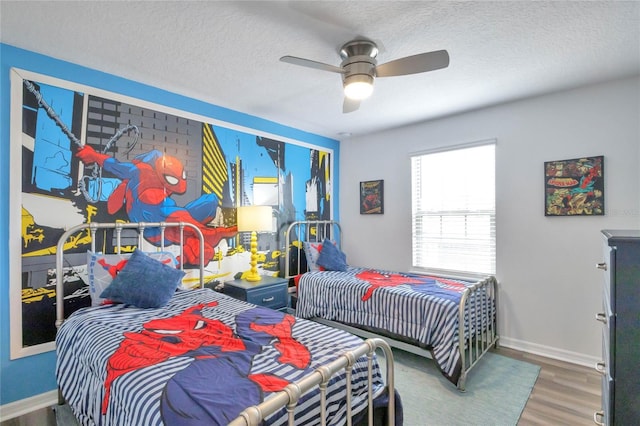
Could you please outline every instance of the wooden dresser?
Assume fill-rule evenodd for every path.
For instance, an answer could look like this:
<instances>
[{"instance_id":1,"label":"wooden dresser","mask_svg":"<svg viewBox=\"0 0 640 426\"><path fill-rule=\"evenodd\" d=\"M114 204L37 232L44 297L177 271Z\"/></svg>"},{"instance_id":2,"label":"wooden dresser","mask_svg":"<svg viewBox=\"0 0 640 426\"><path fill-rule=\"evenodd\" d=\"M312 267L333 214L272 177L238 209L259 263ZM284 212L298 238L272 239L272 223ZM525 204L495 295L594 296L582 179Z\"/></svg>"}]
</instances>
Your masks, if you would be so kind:
<instances>
[{"instance_id":1,"label":"wooden dresser","mask_svg":"<svg viewBox=\"0 0 640 426\"><path fill-rule=\"evenodd\" d=\"M596 365L596 369L602 374L602 410L594 414L594 422L603 425L640 425L640 230L602 230L604 255L603 262L598 264L598 268L604 271L603 296L603 311L596 315L596 320L603 322L603 337L602 346L603 360Z\"/></svg>"}]
</instances>

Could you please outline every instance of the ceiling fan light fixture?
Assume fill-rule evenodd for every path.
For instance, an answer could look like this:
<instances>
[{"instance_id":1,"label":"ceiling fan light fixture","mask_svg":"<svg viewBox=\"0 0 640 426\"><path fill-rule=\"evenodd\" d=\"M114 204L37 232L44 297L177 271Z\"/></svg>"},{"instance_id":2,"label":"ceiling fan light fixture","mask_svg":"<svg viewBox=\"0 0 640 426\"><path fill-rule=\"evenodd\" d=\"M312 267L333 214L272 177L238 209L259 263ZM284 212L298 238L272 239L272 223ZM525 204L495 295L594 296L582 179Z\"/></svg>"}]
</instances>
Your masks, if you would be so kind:
<instances>
[{"instance_id":1,"label":"ceiling fan light fixture","mask_svg":"<svg viewBox=\"0 0 640 426\"><path fill-rule=\"evenodd\" d=\"M342 61L339 67L321 62L293 56L282 56L280 61L315 69L340 74L342 78L344 92L343 107L343 113L348 113L358 110L361 101L372 95L374 78L383 77L402 76L436 70L448 67L450 58L446 50L431 51L403 57L378 65L377 61L378 49L373 41L365 39L356 39L344 44L339 51Z\"/></svg>"},{"instance_id":2,"label":"ceiling fan light fixture","mask_svg":"<svg viewBox=\"0 0 640 426\"><path fill-rule=\"evenodd\" d=\"M368 75L359 74L351 76L345 78L344 83L344 93L347 98L355 100L362 100L367 98L373 93L373 77Z\"/></svg>"}]
</instances>

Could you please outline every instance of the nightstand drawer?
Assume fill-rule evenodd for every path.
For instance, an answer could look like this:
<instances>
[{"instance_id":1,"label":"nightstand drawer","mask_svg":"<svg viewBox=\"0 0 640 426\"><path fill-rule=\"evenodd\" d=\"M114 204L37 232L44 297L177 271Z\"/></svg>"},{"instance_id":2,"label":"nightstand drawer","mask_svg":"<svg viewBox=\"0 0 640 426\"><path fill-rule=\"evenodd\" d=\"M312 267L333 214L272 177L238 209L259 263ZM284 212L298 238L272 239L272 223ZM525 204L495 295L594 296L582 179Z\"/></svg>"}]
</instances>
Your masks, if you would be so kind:
<instances>
[{"instance_id":1,"label":"nightstand drawer","mask_svg":"<svg viewBox=\"0 0 640 426\"><path fill-rule=\"evenodd\" d=\"M268 307L274 309L279 309L287 306L287 286L286 283L284 285L272 286L265 288L258 288L252 291L248 291L246 297L246 301L258 305Z\"/></svg>"},{"instance_id":2,"label":"nightstand drawer","mask_svg":"<svg viewBox=\"0 0 640 426\"><path fill-rule=\"evenodd\" d=\"M274 309L278 309L285 308L288 304L288 280L274 277L263 277L259 282L249 282L244 280L238 279L226 282L224 292L234 298L258 305Z\"/></svg>"}]
</instances>

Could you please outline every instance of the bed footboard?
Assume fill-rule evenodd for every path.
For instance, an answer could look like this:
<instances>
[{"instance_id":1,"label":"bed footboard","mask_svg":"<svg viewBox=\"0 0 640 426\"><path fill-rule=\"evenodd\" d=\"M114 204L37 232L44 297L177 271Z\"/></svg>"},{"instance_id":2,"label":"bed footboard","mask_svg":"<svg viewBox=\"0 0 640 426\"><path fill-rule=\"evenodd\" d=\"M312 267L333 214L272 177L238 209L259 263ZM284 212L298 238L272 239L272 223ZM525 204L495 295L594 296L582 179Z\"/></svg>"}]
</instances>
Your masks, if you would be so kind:
<instances>
[{"instance_id":1,"label":"bed footboard","mask_svg":"<svg viewBox=\"0 0 640 426\"><path fill-rule=\"evenodd\" d=\"M459 347L461 363L461 375L457 385L458 389L464 391L468 372L473 368L483 355L498 343L497 322L497 280L492 276L484 279L471 286L463 293L459 309Z\"/></svg>"},{"instance_id":2,"label":"bed footboard","mask_svg":"<svg viewBox=\"0 0 640 426\"><path fill-rule=\"evenodd\" d=\"M312 389L319 388L321 400L321 425L326 425L326 391L328 382L332 376L342 370L345 371L347 387L346 389L347 425L351 426L351 370L357 359L364 355L368 356L368 425L373 425L373 401L375 397L373 387L373 356L378 347L384 352L386 363L386 388L388 392L388 402L387 411L388 425L393 426L395 417L395 400L393 355L389 344L381 338L368 339L357 348L342 355L331 363L318 368L314 372L298 381L290 384L282 391L275 394L261 404L247 408L234 420L229 425L234 426L255 426L260 425L263 419L285 407L288 413L288 426L295 426L294 416L296 406L301 396Z\"/></svg>"}]
</instances>

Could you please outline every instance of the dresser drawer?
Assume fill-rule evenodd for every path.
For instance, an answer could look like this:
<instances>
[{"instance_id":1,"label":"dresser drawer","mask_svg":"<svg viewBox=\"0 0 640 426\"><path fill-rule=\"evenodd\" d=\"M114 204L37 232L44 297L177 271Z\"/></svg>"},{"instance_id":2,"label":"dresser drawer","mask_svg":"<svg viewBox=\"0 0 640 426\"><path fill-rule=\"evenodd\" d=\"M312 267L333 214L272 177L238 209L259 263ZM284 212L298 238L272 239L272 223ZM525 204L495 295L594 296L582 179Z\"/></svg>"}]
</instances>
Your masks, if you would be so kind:
<instances>
[{"instance_id":1,"label":"dresser drawer","mask_svg":"<svg viewBox=\"0 0 640 426\"><path fill-rule=\"evenodd\" d=\"M604 425L612 425L613 423L612 409L613 397L613 381L610 376L603 376L602 379L601 393L602 409L603 414L602 419Z\"/></svg>"},{"instance_id":2,"label":"dresser drawer","mask_svg":"<svg viewBox=\"0 0 640 426\"><path fill-rule=\"evenodd\" d=\"M612 275L615 268L615 251L610 247L605 245L603 249L603 258L602 262L597 265L598 269L602 270L603 278L603 287L604 297L607 303L610 307L611 311L615 312L614 306L615 300L611 300L612 286L616 283L612 279Z\"/></svg>"},{"instance_id":3,"label":"dresser drawer","mask_svg":"<svg viewBox=\"0 0 640 426\"><path fill-rule=\"evenodd\" d=\"M611 348L615 348L615 317L612 313L608 299L608 293L603 291L603 302L602 311L596 314L596 320L603 324L602 337L602 345L603 349L602 353L603 357L603 361L609 365L613 365L613 357L611 354Z\"/></svg>"},{"instance_id":4,"label":"dresser drawer","mask_svg":"<svg viewBox=\"0 0 640 426\"><path fill-rule=\"evenodd\" d=\"M614 359L611 355L611 335L605 327L602 334L602 356L604 367L602 370L597 368L599 372L605 376L614 377L615 375L614 368L615 366Z\"/></svg>"}]
</instances>

